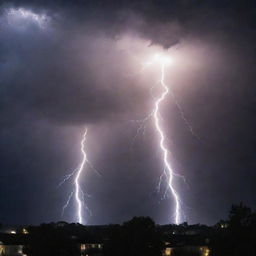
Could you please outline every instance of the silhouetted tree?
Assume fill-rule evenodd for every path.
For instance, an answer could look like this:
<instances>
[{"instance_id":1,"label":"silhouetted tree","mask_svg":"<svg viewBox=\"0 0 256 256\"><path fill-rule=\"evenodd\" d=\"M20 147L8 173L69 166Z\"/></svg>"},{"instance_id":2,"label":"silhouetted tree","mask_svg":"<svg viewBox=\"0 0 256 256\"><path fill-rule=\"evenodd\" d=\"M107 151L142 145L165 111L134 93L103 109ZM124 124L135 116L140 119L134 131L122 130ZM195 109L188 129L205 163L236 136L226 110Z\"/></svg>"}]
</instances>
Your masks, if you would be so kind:
<instances>
[{"instance_id":1,"label":"silhouetted tree","mask_svg":"<svg viewBox=\"0 0 256 256\"><path fill-rule=\"evenodd\" d=\"M228 225L221 228L221 224L218 231L213 240L212 244L213 254L217 256L231 255L234 256L256 256L256 247L255 243L256 239L256 213L242 203L241 203L237 205L232 205L229 215L229 219L225 223Z\"/></svg>"},{"instance_id":2,"label":"silhouetted tree","mask_svg":"<svg viewBox=\"0 0 256 256\"><path fill-rule=\"evenodd\" d=\"M241 202L239 205L232 205L231 208L229 215L229 226L232 231L235 231L237 228L240 232L241 230L242 229L248 227L249 224L250 226L250 222L249 220L252 213L252 210Z\"/></svg>"},{"instance_id":3,"label":"silhouetted tree","mask_svg":"<svg viewBox=\"0 0 256 256\"><path fill-rule=\"evenodd\" d=\"M112 227L110 232L109 237L104 246L104 255L109 256L139 256L143 255L148 256L158 256L162 255L163 245L163 240L160 233L157 231L156 226L152 219L148 217L134 217L133 219L125 223L121 226L117 225Z\"/></svg>"}]
</instances>

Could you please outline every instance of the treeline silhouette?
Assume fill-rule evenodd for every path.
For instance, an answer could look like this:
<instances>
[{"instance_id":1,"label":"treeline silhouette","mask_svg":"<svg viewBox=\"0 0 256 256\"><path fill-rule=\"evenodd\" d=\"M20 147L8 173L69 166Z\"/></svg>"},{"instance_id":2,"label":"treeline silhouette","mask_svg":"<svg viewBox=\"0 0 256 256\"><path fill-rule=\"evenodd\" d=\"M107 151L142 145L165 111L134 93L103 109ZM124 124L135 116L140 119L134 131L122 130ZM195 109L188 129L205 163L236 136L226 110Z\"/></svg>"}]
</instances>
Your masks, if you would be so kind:
<instances>
[{"instance_id":1,"label":"treeline silhouette","mask_svg":"<svg viewBox=\"0 0 256 256\"><path fill-rule=\"evenodd\" d=\"M189 225L186 223L179 225L168 225L162 226L156 225L150 217L135 217L131 220L120 225L92 226L85 226L78 224L69 224L64 222L45 224L38 226L31 226L27 228L29 234L23 239L24 243L23 253L29 256L76 256L81 255L81 244L103 244L100 251L95 250L96 254L88 254L92 255L117 256L161 256L168 242L168 247L173 247L172 256L193 256L201 255L197 252L192 253L185 250L174 248L180 243L179 247L186 247L192 239L197 240L200 245L205 245L200 241L204 241L210 251L209 255L218 256L256 256L256 212L247 207L242 203L236 205L232 205L227 219L219 221L216 225L210 227L203 225ZM191 235L191 231L195 232L197 235Z\"/></svg>"},{"instance_id":2,"label":"treeline silhouette","mask_svg":"<svg viewBox=\"0 0 256 256\"><path fill-rule=\"evenodd\" d=\"M211 242L212 255L221 256L256 256L256 212L251 210L251 209L242 203L238 205L232 205L227 221L221 221L217 224L218 228L216 233Z\"/></svg>"},{"instance_id":3,"label":"treeline silhouette","mask_svg":"<svg viewBox=\"0 0 256 256\"><path fill-rule=\"evenodd\" d=\"M30 256L77 256L81 254L79 245L85 243L93 243L91 244L103 243L103 247L102 254L108 256L127 256L131 255L135 256L140 255L157 256L161 256L164 245L163 238L160 231L156 227L154 221L148 217L134 217L133 219L120 225L111 225L99 227L88 227L77 224L66 224L60 225L57 223L43 224L37 227L28 227L29 238L25 247L24 248L24 253Z\"/></svg>"}]
</instances>

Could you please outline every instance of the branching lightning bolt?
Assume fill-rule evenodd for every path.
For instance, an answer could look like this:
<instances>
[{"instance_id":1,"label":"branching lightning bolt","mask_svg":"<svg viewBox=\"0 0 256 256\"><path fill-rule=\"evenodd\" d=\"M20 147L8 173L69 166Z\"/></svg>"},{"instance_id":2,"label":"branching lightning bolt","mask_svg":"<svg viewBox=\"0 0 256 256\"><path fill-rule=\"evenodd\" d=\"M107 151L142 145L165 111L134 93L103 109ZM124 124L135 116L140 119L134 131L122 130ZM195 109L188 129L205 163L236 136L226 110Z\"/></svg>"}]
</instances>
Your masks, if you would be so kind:
<instances>
[{"instance_id":1,"label":"branching lightning bolt","mask_svg":"<svg viewBox=\"0 0 256 256\"><path fill-rule=\"evenodd\" d=\"M169 90L165 83L165 62L163 61L161 65L161 84L164 90L160 96L155 102L153 114L155 126L160 138L159 142L161 150L163 154L163 158L165 169L168 173L168 185L173 196L175 203L175 223L178 224L180 223L180 201L179 196L174 186L173 185L173 179L174 173L168 158L168 150L165 145L165 137L164 133L160 124L160 115L159 111L161 103L164 101L166 96L169 92Z\"/></svg>"},{"instance_id":2,"label":"branching lightning bolt","mask_svg":"<svg viewBox=\"0 0 256 256\"><path fill-rule=\"evenodd\" d=\"M168 189L170 192L174 199L175 207L174 219L176 224L179 224L181 221L181 201L178 193L173 184L174 180L174 177L178 177L182 179L184 183L188 185L186 182L185 177L175 172L174 171L169 160L169 152L166 146L167 139L162 128L161 123L162 119L160 111L160 107L166 98L166 96L170 93L174 100L174 102L178 109L180 113L183 120L184 120L190 131L195 137L199 138L194 132L192 127L185 117L184 113L175 96L169 89L165 82L165 69L170 60L169 58L162 55L156 54L152 60L144 64L141 73L150 66L156 63L160 64L161 70L161 77L158 83L163 89L162 93L158 97L153 96L153 88L156 86L151 87L150 91L152 98L154 102L154 107L150 114L144 118L140 120L132 120L139 124L137 131L132 141L132 145L140 132L142 131L145 132L146 124L149 119L153 119L157 134L159 135L159 145L162 155L164 167L163 173L161 174L157 188L159 192L163 178L167 181L167 186L164 192L164 198L166 197Z\"/></svg>"},{"instance_id":3,"label":"branching lightning bolt","mask_svg":"<svg viewBox=\"0 0 256 256\"><path fill-rule=\"evenodd\" d=\"M166 196L169 189L174 199L175 204L175 208L174 219L176 224L179 224L181 221L181 206L182 202L176 189L173 183L175 177L181 178L185 184L189 187L184 176L179 174L174 171L169 160L170 153L166 146L166 142L168 139L165 134L161 125L162 117L161 118L160 108L166 97L169 93L171 95L178 110L183 120L191 133L195 137L200 140L200 137L194 132L193 128L189 122L186 118L182 108L175 96L173 92L169 89L165 82L165 71L166 65L171 61L168 57L160 54L156 54L152 60L145 63L139 73L141 73L145 70L150 66L154 64L160 64L161 72L161 77L157 84L160 84L163 90L160 96L153 96L153 90L156 85L151 87L150 92L152 98L154 102L154 107L150 114L144 118L140 120L131 120L139 124L135 135L132 141L131 146L133 145L140 132L145 133L146 124L149 119L153 119L157 134L159 135L159 145L162 155L163 162L164 168L163 172L160 177L159 182L157 186L157 191L159 192L161 188L161 184L163 180L166 180L167 186L164 192L164 199Z\"/></svg>"},{"instance_id":4,"label":"branching lightning bolt","mask_svg":"<svg viewBox=\"0 0 256 256\"><path fill-rule=\"evenodd\" d=\"M73 172L63 177L65 178L58 184L57 188L59 188L70 179L71 179L72 175L73 177L77 171L77 170L76 168Z\"/></svg>"},{"instance_id":5,"label":"branching lightning bolt","mask_svg":"<svg viewBox=\"0 0 256 256\"><path fill-rule=\"evenodd\" d=\"M87 155L85 149L85 145L87 133L87 129L85 129L80 143L81 147L80 148L82 156L82 158L81 162L77 168L69 174L65 176L63 180L61 181L57 187L58 188L62 186L62 185L73 177L74 177L73 181L74 189L69 195L67 200L62 209L62 217L64 214L65 210L68 206L73 196L75 197L76 207L76 216L77 220L80 224L84 223L83 215L82 211L83 207L91 214L90 210L86 204L85 203L85 195L86 195L81 188L80 183L80 179L82 174L85 169L85 165L94 171L97 175L101 176L101 175L87 159Z\"/></svg>"}]
</instances>

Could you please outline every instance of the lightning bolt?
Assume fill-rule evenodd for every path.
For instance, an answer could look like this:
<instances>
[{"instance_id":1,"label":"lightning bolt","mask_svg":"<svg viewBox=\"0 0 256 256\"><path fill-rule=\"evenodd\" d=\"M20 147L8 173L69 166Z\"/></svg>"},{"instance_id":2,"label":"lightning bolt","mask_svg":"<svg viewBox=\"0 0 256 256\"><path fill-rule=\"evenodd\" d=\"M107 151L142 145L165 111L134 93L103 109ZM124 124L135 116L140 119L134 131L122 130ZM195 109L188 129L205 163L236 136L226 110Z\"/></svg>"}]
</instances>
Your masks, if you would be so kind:
<instances>
[{"instance_id":1,"label":"lightning bolt","mask_svg":"<svg viewBox=\"0 0 256 256\"><path fill-rule=\"evenodd\" d=\"M80 149L82 157L81 163L79 165L76 169L69 174L65 176L64 177L57 187L57 188L61 187L64 183L73 178L73 181L74 189L69 195L67 200L62 209L62 216L63 216L66 209L70 203L71 200L73 196L75 197L76 209L76 214L77 222L81 224L85 223L84 222L82 208L84 207L90 213L88 206L84 203L85 201L84 196L85 198L85 194L81 188L80 183L80 179L82 175L82 174L85 170L86 165L91 169L97 174L101 177L101 175L88 160L87 155L85 149L85 145L87 133L88 132L87 128L86 128L83 134L80 144Z\"/></svg>"},{"instance_id":2,"label":"lightning bolt","mask_svg":"<svg viewBox=\"0 0 256 256\"><path fill-rule=\"evenodd\" d=\"M84 169L85 163L88 162L87 157L85 150L85 144L87 132L87 130L86 128L82 138L81 143L82 162L81 163L76 173L75 179L74 184L75 182L75 198L77 205L77 215L78 221L81 225L83 222L82 209L81 190L79 180Z\"/></svg>"},{"instance_id":3,"label":"lightning bolt","mask_svg":"<svg viewBox=\"0 0 256 256\"><path fill-rule=\"evenodd\" d=\"M157 186L157 191L160 191L161 184L164 177L167 182L167 186L164 193L164 198L166 197L168 189L170 191L174 199L175 207L174 220L177 225L181 222L181 201L178 193L173 183L174 181L174 176L182 179L186 185L188 185L186 182L185 177L175 172L174 171L169 160L169 152L166 146L166 141L167 139L163 130L161 123L162 118L161 117L160 108L165 100L167 95L170 94L181 115L182 119L184 120L190 131L195 137L199 138L194 132L192 127L186 119L182 109L177 100L174 94L169 89L165 82L165 70L166 66L171 60L167 57L162 55L156 54L151 61L147 62L143 65L142 70L138 73L141 73L145 70L150 66L154 64L160 64L161 70L161 78L157 84L160 84L163 90L161 94L157 97L153 96L153 90L155 85L151 87L150 92L152 98L154 102L154 106L150 114L144 118L140 120L131 120L134 122L139 124L137 131L132 141L132 146L141 131L145 132L146 124L148 120L152 118L154 122L154 126L159 137L159 146L161 151L164 168L163 172L160 177L159 182Z\"/></svg>"},{"instance_id":4,"label":"lightning bolt","mask_svg":"<svg viewBox=\"0 0 256 256\"><path fill-rule=\"evenodd\" d=\"M157 186L157 191L160 191L162 181L164 178L167 182L167 186L165 190L163 198L165 198L169 190L173 197L175 205L174 218L175 224L179 224L181 221L181 204L182 202L176 189L174 185L174 177L181 178L188 188L190 188L184 176L179 174L174 171L170 162L169 157L170 153L166 145L166 141L168 140L165 135L164 131L161 124L162 119L160 111L160 108L169 93L172 97L174 102L182 118L191 134L199 140L201 140L199 136L194 132L193 128L189 122L186 118L182 108L175 96L173 92L169 89L165 82L165 70L167 65L171 60L166 56L159 54L155 54L153 58L149 61L143 64L142 69L137 73L142 73L149 67L154 64L160 64L161 71L161 75L159 80L157 84L161 84L162 92L159 96L153 96L153 90L156 85L151 87L150 92L152 98L154 102L154 107L150 114L144 118L139 120L130 120L134 123L140 124L133 139L131 145L132 147L134 143L140 132L142 132L144 136L147 121L152 118L154 123L154 126L159 137L159 146L161 151L164 168L163 172L160 177L159 182Z\"/></svg>"},{"instance_id":5,"label":"lightning bolt","mask_svg":"<svg viewBox=\"0 0 256 256\"><path fill-rule=\"evenodd\" d=\"M161 95L156 99L153 112L154 124L157 132L159 136L159 145L162 152L162 156L165 168L165 172L169 173L168 174L168 186L171 192L175 202L175 223L178 224L180 223L180 201L179 196L174 186L173 187L173 182L174 172L168 158L168 149L166 148L165 141L165 135L161 126L160 121L160 107L161 103L165 100L166 97L169 92L169 90L166 84L165 83L165 70L166 62L162 60L161 67L161 78L160 83L163 88L163 91Z\"/></svg>"},{"instance_id":6,"label":"lightning bolt","mask_svg":"<svg viewBox=\"0 0 256 256\"><path fill-rule=\"evenodd\" d=\"M64 175L64 179L59 183L60 184L56 187L59 188L70 179L71 179L72 175L73 177L77 171L77 170L76 168L73 172L65 176Z\"/></svg>"},{"instance_id":7,"label":"lightning bolt","mask_svg":"<svg viewBox=\"0 0 256 256\"><path fill-rule=\"evenodd\" d=\"M74 191L72 191L69 195L66 203L65 204L62 209L62 215L60 216L63 216L65 211L69 204L71 199L72 199L72 197L74 193Z\"/></svg>"}]
</instances>

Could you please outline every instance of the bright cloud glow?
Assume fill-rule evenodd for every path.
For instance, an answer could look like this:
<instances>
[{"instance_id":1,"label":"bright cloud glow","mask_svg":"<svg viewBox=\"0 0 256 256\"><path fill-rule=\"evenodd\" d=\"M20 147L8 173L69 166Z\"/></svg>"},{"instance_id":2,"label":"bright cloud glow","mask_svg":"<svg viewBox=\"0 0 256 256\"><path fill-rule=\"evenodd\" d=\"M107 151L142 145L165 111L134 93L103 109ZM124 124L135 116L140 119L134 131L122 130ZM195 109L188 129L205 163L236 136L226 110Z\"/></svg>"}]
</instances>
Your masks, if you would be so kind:
<instances>
[{"instance_id":1,"label":"bright cloud glow","mask_svg":"<svg viewBox=\"0 0 256 256\"><path fill-rule=\"evenodd\" d=\"M157 62L165 65L168 64L169 64L173 61L172 60L168 55L159 54L155 54L154 59L153 57L153 62Z\"/></svg>"},{"instance_id":2,"label":"bright cloud glow","mask_svg":"<svg viewBox=\"0 0 256 256\"><path fill-rule=\"evenodd\" d=\"M9 22L16 25L21 25L25 23L31 23L31 22L36 24L42 28L44 28L47 22L48 18L45 14L40 14L36 13L31 10L22 8L9 8L7 12L7 17Z\"/></svg>"}]
</instances>

